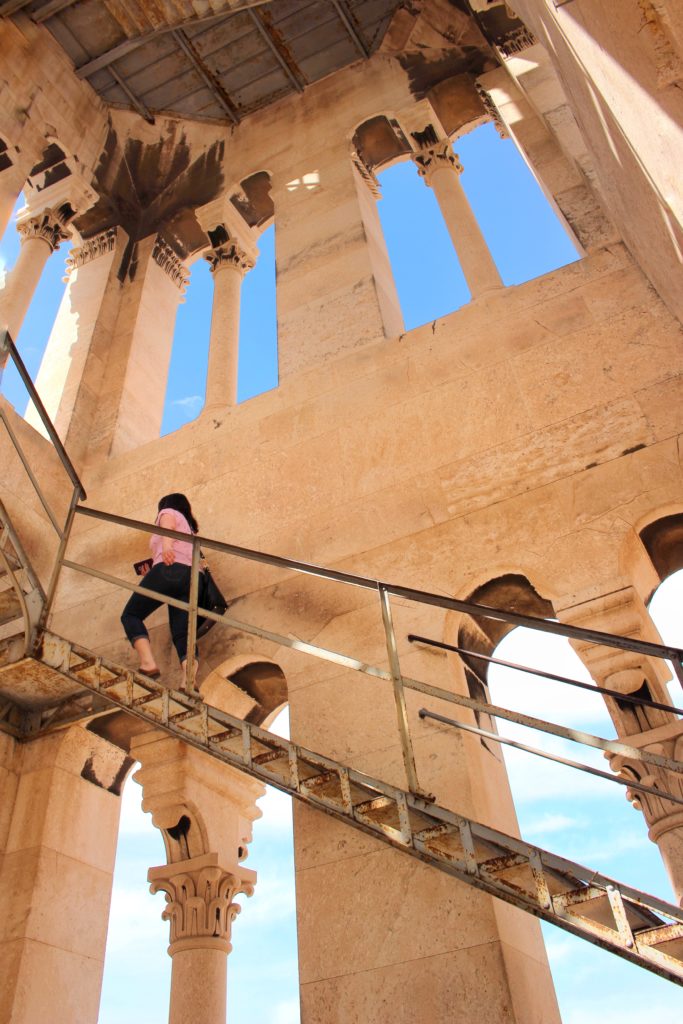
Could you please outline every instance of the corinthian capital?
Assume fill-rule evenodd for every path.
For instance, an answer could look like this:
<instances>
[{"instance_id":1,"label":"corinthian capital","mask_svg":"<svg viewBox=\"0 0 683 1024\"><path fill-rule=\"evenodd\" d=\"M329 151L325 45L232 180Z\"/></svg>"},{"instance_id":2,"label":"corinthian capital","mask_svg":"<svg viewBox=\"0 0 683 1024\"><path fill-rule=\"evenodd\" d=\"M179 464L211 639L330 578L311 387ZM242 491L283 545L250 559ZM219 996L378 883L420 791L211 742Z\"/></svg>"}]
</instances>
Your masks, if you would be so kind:
<instances>
[{"instance_id":1,"label":"corinthian capital","mask_svg":"<svg viewBox=\"0 0 683 1024\"><path fill-rule=\"evenodd\" d=\"M239 272L241 276L254 267L255 261L234 239L230 239L222 244L214 247L207 252L204 257L210 265L212 274L216 274L221 269L229 267Z\"/></svg>"},{"instance_id":2,"label":"corinthian capital","mask_svg":"<svg viewBox=\"0 0 683 1024\"><path fill-rule=\"evenodd\" d=\"M39 214L26 217L17 222L17 228L23 241L34 238L40 238L48 244L52 253L59 248L60 243L70 237L66 224L66 219L62 210L46 209Z\"/></svg>"},{"instance_id":3,"label":"corinthian capital","mask_svg":"<svg viewBox=\"0 0 683 1024\"><path fill-rule=\"evenodd\" d=\"M182 949L209 947L221 949L228 954L232 947L230 942L231 924L242 908L232 901L238 893L253 895L256 873L239 867L235 874L217 864L217 854L206 854L186 861L150 869L148 877L152 894L163 890L167 906L161 916L170 922L170 955Z\"/></svg>"},{"instance_id":4,"label":"corinthian capital","mask_svg":"<svg viewBox=\"0 0 683 1024\"><path fill-rule=\"evenodd\" d=\"M423 145L418 151L414 153L412 158L421 177L423 177L428 185L431 184L431 179L435 171L448 168L459 174L464 170L457 154L453 151L450 141L446 139Z\"/></svg>"}]
</instances>

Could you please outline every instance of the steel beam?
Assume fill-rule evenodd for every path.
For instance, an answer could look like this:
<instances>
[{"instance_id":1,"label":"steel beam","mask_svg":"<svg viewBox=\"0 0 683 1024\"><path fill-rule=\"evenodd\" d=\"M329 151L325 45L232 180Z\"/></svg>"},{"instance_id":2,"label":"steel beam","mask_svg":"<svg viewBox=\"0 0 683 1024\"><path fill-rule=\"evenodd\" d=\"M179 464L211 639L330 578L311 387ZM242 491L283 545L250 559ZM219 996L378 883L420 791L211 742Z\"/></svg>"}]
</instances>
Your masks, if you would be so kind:
<instances>
[{"instance_id":1,"label":"steel beam","mask_svg":"<svg viewBox=\"0 0 683 1024\"><path fill-rule=\"evenodd\" d=\"M78 78L87 78L117 60L141 47L151 40L175 31L189 29L229 20L234 15L274 1L272 0L246 0L241 5L224 12L201 18L188 19L175 25L171 25L148 31L134 38L127 39L104 53L75 69Z\"/></svg>"},{"instance_id":2,"label":"steel beam","mask_svg":"<svg viewBox=\"0 0 683 1024\"><path fill-rule=\"evenodd\" d=\"M117 84L124 92L137 112L150 124L154 124L155 120L154 116L149 109L133 92L125 81L111 64L108 69L109 73Z\"/></svg>"},{"instance_id":3,"label":"steel beam","mask_svg":"<svg viewBox=\"0 0 683 1024\"><path fill-rule=\"evenodd\" d=\"M347 8L344 0L331 0L334 7L348 34L361 54L368 59L370 52L358 29L354 25Z\"/></svg>"},{"instance_id":4,"label":"steel beam","mask_svg":"<svg viewBox=\"0 0 683 1024\"><path fill-rule=\"evenodd\" d=\"M209 69L203 61L192 43L184 31L174 29L171 34L173 38L188 58L190 62L216 100L219 105L229 117L233 124L238 124L240 119L238 109L215 75Z\"/></svg>"},{"instance_id":5,"label":"steel beam","mask_svg":"<svg viewBox=\"0 0 683 1024\"><path fill-rule=\"evenodd\" d=\"M250 10L249 15L254 25L290 82L299 93L303 92L304 84L307 84L301 71L294 62L283 49L270 30L263 22L257 12ZM294 65L294 69L290 63L290 58Z\"/></svg>"}]
</instances>

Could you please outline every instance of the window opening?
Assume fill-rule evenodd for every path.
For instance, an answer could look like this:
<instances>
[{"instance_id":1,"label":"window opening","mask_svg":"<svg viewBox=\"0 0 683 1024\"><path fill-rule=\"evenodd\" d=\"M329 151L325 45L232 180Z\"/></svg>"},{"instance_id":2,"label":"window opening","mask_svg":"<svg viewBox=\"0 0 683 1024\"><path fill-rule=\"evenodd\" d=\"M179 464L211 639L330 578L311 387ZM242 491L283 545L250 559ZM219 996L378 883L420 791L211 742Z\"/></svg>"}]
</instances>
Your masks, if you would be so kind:
<instances>
[{"instance_id":1,"label":"window opening","mask_svg":"<svg viewBox=\"0 0 683 1024\"><path fill-rule=\"evenodd\" d=\"M65 262L72 246L71 241L65 241L48 259L17 339L13 339L32 379L35 381L66 287L65 276ZM16 215L26 205L22 194L16 202L8 227L0 240L0 286L4 282L16 263L20 248L20 237L16 227ZM27 404L26 391L11 360L4 371L2 381L2 395L25 417Z\"/></svg>"},{"instance_id":2,"label":"window opening","mask_svg":"<svg viewBox=\"0 0 683 1024\"><path fill-rule=\"evenodd\" d=\"M258 242L259 256L255 267L246 274L242 286L242 302L241 307L237 399L240 403L276 387L278 383L278 365L275 254L275 228L274 223L260 235Z\"/></svg>"},{"instance_id":3,"label":"window opening","mask_svg":"<svg viewBox=\"0 0 683 1024\"><path fill-rule=\"evenodd\" d=\"M185 301L178 307L161 432L162 436L171 433L196 418L204 407L209 351L214 284L208 262L201 257L192 264ZM276 317L274 226L270 225L258 239L259 256L254 268L245 274L241 287L237 401L243 402L277 386L278 382L277 326Z\"/></svg>"},{"instance_id":4,"label":"window opening","mask_svg":"<svg viewBox=\"0 0 683 1024\"><path fill-rule=\"evenodd\" d=\"M502 748L521 835L528 841L579 862L586 863L646 891L659 893L665 899L671 899L671 889L657 846L648 839L645 818L626 801L624 788L508 747ZM608 737L616 736L602 696L491 664L487 672L492 703ZM613 975L613 968L601 959L606 955L569 934L559 935L552 925L542 925L562 1020L592 1020L596 1011L592 986L576 986L575 977L595 977L604 967L605 977ZM492 656L591 683L591 676L566 639L516 627L499 642ZM499 734L606 771L608 766L601 752L499 719L497 727ZM670 995L662 979L645 977L633 964L619 964L616 976L638 988L644 983L650 998L668 1008Z\"/></svg>"},{"instance_id":5,"label":"window opening","mask_svg":"<svg viewBox=\"0 0 683 1024\"><path fill-rule=\"evenodd\" d=\"M176 318L161 431L161 436L174 432L187 423L197 418L204 405L213 296L213 281L208 262L200 257L190 267L190 279L183 301L179 304Z\"/></svg>"},{"instance_id":6,"label":"window opening","mask_svg":"<svg viewBox=\"0 0 683 1024\"><path fill-rule=\"evenodd\" d=\"M578 260L578 252L512 140L500 138L492 123L487 123L454 140L453 145L464 167L461 182L505 285L518 285ZM448 314L470 302L470 293L434 194L419 178L412 161L405 160L379 172L382 195L379 212L406 327L409 330Z\"/></svg>"}]
</instances>

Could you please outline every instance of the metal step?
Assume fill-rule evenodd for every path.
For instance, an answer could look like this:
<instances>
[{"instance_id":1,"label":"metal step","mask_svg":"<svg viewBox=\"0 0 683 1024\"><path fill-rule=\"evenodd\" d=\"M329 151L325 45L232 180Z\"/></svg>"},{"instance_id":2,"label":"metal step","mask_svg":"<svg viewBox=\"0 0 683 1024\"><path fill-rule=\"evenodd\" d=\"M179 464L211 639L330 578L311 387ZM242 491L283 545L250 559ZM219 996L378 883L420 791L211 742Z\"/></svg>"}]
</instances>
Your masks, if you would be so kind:
<instances>
[{"instance_id":1,"label":"metal step","mask_svg":"<svg viewBox=\"0 0 683 1024\"><path fill-rule=\"evenodd\" d=\"M114 705L220 760L448 874L683 986L683 910L526 842L497 831L422 798L364 774L207 705L197 695L166 689L161 683L125 669L69 641L47 632L42 635L41 663Z\"/></svg>"}]
</instances>

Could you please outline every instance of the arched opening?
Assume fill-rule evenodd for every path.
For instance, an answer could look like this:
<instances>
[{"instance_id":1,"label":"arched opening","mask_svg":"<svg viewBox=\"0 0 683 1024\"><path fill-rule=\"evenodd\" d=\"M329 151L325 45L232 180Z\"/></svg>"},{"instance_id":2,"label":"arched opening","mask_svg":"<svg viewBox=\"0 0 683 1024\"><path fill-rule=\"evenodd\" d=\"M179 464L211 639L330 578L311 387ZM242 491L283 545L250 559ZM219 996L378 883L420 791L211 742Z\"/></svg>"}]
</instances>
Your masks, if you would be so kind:
<instances>
[{"instance_id":1,"label":"arched opening","mask_svg":"<svg viewBox=\"0 0 683 1024\"><path fill-rule=\"evenodd\" d=\"M407 330L453 312L470 301L470 292L434 194L420 179L409 158L411 148L404 145L401 130L386 118L373 118L355 132L354 145L367 170L377 174L381 193L378 210ZM460 180L505 286L521 284L577 260L580 256L512 139L499 137L492 122L482 123L479 117L452 139L464 169Z\"/></svg>"},{"instance_id":2,"label":"arched opening","mask_svg":"<svg viewBox=\"0 0 683 1024\"><path fill-rule=\"evenodd\" d=\"M648 839L646 823L627 801L623 787L510 747L499 746L506 767L521 837L554 853L585 864L643 890L671 899L671 888L657 847ZM492 664L482 670L492 704L583 731L611 738L616 734L602 696L528 673ZM483 637L477 626L464 622L460 632L461 647L473 647L495 658L592 684L590 675L567 639L525 628L485 625ZM596 978L607 967L606 956L572 936L542 924L562 1017L591 1021L595 1016L592 986L576 988L570 978ZM601 751L499 719L495 728L499 735L605 771L609 768ZM542 611L523 577L512 578L517 586L507 589L506 607L538 614ZM500 581L493 581L472 594L472 599L486 605L502 604ZM642 979L655 1000L664 987L655 979ZM555 617L542 597L545 617ZM624 973L636 969L624 964ZM468 680L471 669L466 661Z\"/></svg>"},{"instance_id":3,"label":"arched opening","mask_svg":"<svg viewBox=\"0 0 683 1024\"><path fill-rule=\"evenodd\" d=\"M231 197L232 204L249 227L261 232L258 238L258 257L253 268L245 274L240 291L237 385L237 404L278 386L278 362L275 284L275 231L272 214L272 201L262 179L266 178L268 190L270 185L268 176L258 174L242 183L242 190ZM161 434L171 433L197 417L204 407L207 377L214 291L214 281L209 263L199 252L191 262L190 280L176 319ZM218 229L207 232L212 244L219 245L229 238L223 224ZM230 404L229 387L226 381L225 403Z\"/></svg>"},{"instance_id":4,"label":"arched opening","mask_svg":"<svg viewBox=\"0 0 683 1024\"><path fill-rule=\"evenodd\" d=\"M36 379L51 332L66 288L65 275L65 262L72 248L71 240L62 243L49 257L18 336L14 340L32 379ZM16 227L16 216L25 206L25 199L22 193L15 205L10 222L0 241L0 286L2 286L15 265L20 249L20 237ZM18 410L27 411L27 396L26 391L13 364L8 362L2 378L2 394Z\"/></svg>"},{"instance_id":5,"label":"arched opening","mask_svg":"<svg viewBox=\"0 0 683 1024\"><path fill-rule=\"evenodd\" d=\"M683 513L675 513L660 518L650 523L640 531L640 539L660 581L648 601L648 610L664 642L679 647L683 647L683 632L680 611L683 600ZM672 704L682 706L681 692L683 685L683 668L671 664L672 679L668 685Z\"/></svg>"}]
</instances>

